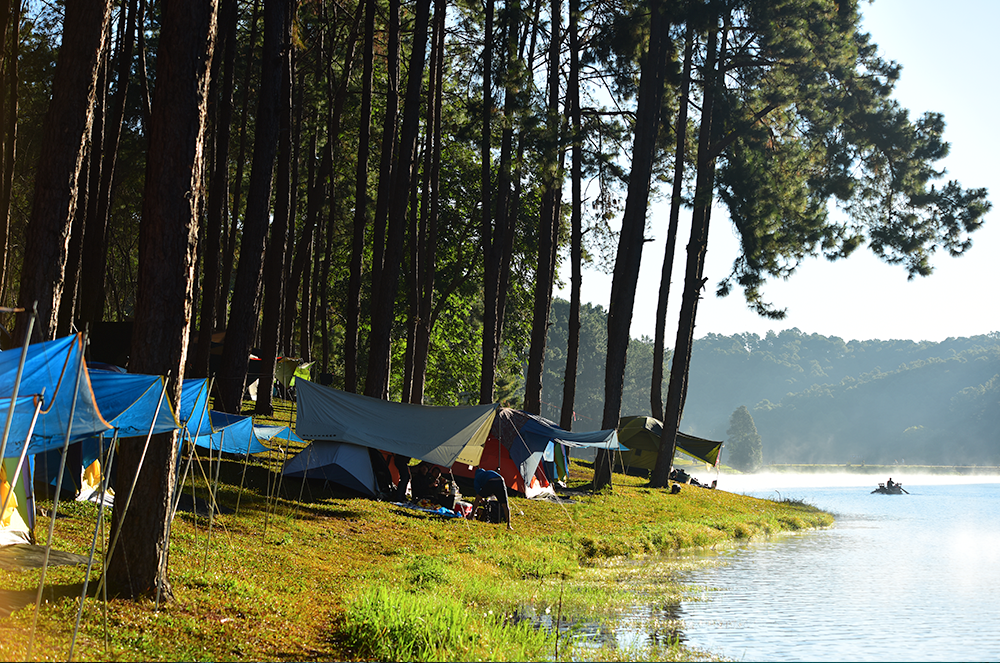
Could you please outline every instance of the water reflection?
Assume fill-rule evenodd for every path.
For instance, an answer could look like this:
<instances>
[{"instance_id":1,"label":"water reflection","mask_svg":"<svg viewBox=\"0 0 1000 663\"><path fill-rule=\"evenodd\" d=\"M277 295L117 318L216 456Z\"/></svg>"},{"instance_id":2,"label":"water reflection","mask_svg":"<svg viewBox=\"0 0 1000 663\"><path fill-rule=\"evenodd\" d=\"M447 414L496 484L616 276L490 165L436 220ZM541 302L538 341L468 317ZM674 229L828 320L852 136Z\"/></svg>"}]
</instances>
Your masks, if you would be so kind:
<instances>
[{"instance_id":1,"label":"water reflection","mask_svg":"<svg viewBox=\"0 0 1000 663\"><path fill-rule=\"evenodd\" d=\"M720 550L692 553L663 564L651 561L622 566L622 576L614 580L635 599L608 619L563 617L558 631L581 646L636 652L677 641L692 649L737 660L993 660L1000 651L1000 606L992 598L1000 589L1000 523L995 515L1000 507L1000 478L940 478L894 477L910 490L910 496L872 495L873 477L851 475L844 485L836 485L838 477L823 477L810 486L807 479L776 475L733 490L764 497L802 500L837 515L836 524L828 530L785 535L772 540ZM667 600L656 589L674 580L693 588L679 601ZM556 620L552 614L524 614L540 627L553 628Z\"/></svg>"}]
</instances>

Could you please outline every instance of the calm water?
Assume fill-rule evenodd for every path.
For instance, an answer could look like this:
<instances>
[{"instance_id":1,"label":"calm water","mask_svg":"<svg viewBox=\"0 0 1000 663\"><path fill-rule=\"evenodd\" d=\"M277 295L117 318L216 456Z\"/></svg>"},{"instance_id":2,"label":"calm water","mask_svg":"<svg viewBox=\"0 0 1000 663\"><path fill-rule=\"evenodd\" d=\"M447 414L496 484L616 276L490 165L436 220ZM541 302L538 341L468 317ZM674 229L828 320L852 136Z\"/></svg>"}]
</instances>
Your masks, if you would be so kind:
<instances>
[{"instance_id":1,"label":"calm water","mask_svg":"<svg viewBox=\"0 0 1000 663\"><path fill-rule=\"evenodd\" d=\"M725 477L719 487L762 497L798 498L837 515L836 525L828 530L785 536L780 539L702 555L709 562L682 573L679 581L699 588L672 616L682 620L681 638L691 647L736 660L799 661L911 660L915 661L1000 660L1000 479L995 477L954 484L943 478L895 476L911 495L889 496L869 494L879 479L859 477L825 478L826 486L793 485L795 480L779 476L753 478L754 484L739 485ZM656 636L656 628L642 628L643 614L652 626L662 616L655 610L640 607L624 622L618 635L636 643Z\"/></svg>"}]
</instances>

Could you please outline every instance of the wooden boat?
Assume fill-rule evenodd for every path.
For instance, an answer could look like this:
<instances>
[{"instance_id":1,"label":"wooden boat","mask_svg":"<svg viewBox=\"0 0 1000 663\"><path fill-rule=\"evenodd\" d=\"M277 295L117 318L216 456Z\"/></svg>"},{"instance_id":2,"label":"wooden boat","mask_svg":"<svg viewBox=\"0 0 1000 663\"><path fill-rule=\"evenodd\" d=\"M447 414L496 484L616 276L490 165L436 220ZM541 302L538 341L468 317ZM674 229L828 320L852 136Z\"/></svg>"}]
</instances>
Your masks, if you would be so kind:
<instances>
[{"instance_id":1,"label":"wooden boat","mask_svg":"<svg viewBox=\"0 0 1000 663\"><path fill-rule=\"evenodd\" d=\"M884 494L889 495L910 494L902 488L901 484L894 483L888 486L884 483L879 483L877 488L870 493L873 494Z\"/></svg>"}]
</instances>

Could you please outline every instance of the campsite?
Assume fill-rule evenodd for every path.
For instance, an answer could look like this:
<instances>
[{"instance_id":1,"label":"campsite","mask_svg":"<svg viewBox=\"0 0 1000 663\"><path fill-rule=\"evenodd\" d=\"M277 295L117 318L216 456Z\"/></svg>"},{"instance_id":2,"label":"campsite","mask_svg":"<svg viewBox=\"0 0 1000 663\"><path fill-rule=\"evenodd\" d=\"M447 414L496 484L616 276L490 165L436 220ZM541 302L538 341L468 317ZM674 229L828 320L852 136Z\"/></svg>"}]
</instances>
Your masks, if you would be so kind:
<instances>
[{"instance_id":1,"label":"campsite","mask_svg":"<svg viewBox=\"0 0 1000 663\"><path fill-rule=\"evenodd\" d=\"M593 466L572 458L564 467L565 488L541 490L548 424L528 415L487 407L459 408L465 422L450 433L428 419L425 438L454 441L419 449L420 418L437 412L391 416L359 412L363 398L300 381L297 401L276 400L275 416L265 419L214 413L205 383L194 380L177 408L163 400L159 379L84 370L87 384L72 401L82 405L67 419L56 406L73 366L80 366L79 338L31 346L24 394L31 394L55 365L52 402L30 446L11 441L6 458L59 456L58 433L70 419L88 433L146 427L176 427L195 443L182 452L178 471L189 510L178 510L170 526L169 571L174 589L174 602L108 598L100 579L108 533L97 502L71 498L81 484L61 493L35 493L35 509L23 518L32 524L36 546L0 546L0 658L7 660L324 660L382 659L387 660L539 660L573 648L570 636L556 637L577 620L611 618L629 594L615 560L661 554L692 546L712 546L830 524L830 516L801 504L763 501L716 490L688 487L677 495L644 487L644 478L615 473L612 487L592 491ZM538 438L519 453L509 449L505 462L522 470L541 498L512 497L514 532L488 524L412 510L322 475L298 477L282 470L309 445L325 436L391 447L401 430L412 445L395 449L449 463L469 452L469 441L488 446L501 428L499 420L524 439ZM317 413L347 403L367 428L334 431ZM28 437L20 412L34 413L35 398L15 399L12 429ZM617 444L617 436L602 432L577 434L575 444ZM686 657L679 641L665 651L631 653L632 657ZM558 613L561 629L546 628L524 615ZM682 590L667 580L654 591L665 602ZM42 566L31 551L44 552L51 566ZM422 407L379 401L378 408ZM115 498L129 494L126 486L118 483ZM513 495L526 483L510 480Z\"/></svg>"}]
</instances>

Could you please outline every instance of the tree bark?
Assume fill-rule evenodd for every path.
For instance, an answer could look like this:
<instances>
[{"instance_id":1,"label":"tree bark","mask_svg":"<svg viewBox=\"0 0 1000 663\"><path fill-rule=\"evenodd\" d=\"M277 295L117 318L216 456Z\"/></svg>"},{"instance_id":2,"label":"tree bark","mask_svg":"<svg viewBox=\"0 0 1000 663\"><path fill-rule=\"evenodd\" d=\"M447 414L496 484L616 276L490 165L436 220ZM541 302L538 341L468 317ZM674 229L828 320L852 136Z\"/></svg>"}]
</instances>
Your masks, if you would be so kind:
<instances>
[{"instance_id":1,"label":"tree bark","mask_svg":"<svg viewBox=\"0 0 1000 663\"><path fill-rule=\"evenodd\" d=\"M279 124L274 206L270 229L270 236L265 253L262 320L260 330L260 355L262 372L259 378L254 414L268 416L273 414L272 394L277 356L284 353L280 343L280 338L285 282L285 264L291 220L293 184L292 165L293 158L292 117L292 87L293 83L292 58L285 56L282 60L282 81L279 102ZM285 16L286 24L283 34L290 35L294 9Z\"/></svg>"},{"instance_id":2,"label":"tree bark","mask_svg":"<svg viewBox=\"0 0 1000 663\"><path fill-rule=\"evenodd\" d=\"M246 211L241 207L244 178L245 156L247 141L247 128L250 104L251 84L251 75L254 69L253 62L256 50L260 0L254 0L250 20L250 38L244 60L247 61L242 84L243 93L240 106L240 123L238 149L232 196L231 216L225 237L226 249L223 255L221 281L216 307L215 327L218 331L228 328L228 304L230 300L230 286L236 251L237 227L242 214Z\"/></svg>"},{"instance_id":3,"label":"tree bark","mask_svg":"<svg viewBox=\"0 0 1000 663\"><path fill-rule=\"evenodd\" d=\"M129 368L134 372L170 376L167 397L179 403L191 322L198 207L202 188L203 156L208 86L216 29L216 4L214 0L173 0L162 7L161 48L157 60L157 85L151 121L140 240L138 293ZM116 500L112 521L112 537L117 543L107 560L106 581L110 593L125 597L151 597L158 591L165 600L173 598L166 563L162 567L176 460L175 433L154 435L142 460L145 439L122 440L117 467L120 492L126 496L125 486L135 485L128 514L123 513L127 499Z\"/></svg>"},{"instance_id":4,"label":"tree bark","mask_svg":"<svg viewBox=\"0 0 1000 663\"><path fill-rule=\"evenodd\" d=\"M491 258L493 251L493 235L492 208L493 204L491 150L491 140L492 134L491 119L493 108L492 75L494 3L490 0L484 0L485 22L483 56L481 129L480 142L481 175L480 179L481 195L480 219L482 250L484 258L484 314L481 381L480 386L480 404L493 403L495 376L497 309L498 288L497 274L493 273L494 262Z\"/></svg>"},{"instance_id":5,"label":"tree bark","mask_svg":"<svg viewBox=\"0 0 1000 663\"><path fill-rule=\"evenodd\" d=\"M100 54L104 47L110 13L110 0L80 0L67 4L62 42L53 82L52 97L43 128L41 156L36 174L31 218L26 232L24 256L18 301L21 308L31 308L36 301L39 315L34 326L39 340L49 340L55 335L58 310L63 292L70 229L77 202L77 181L85 151L85 142L91 125ZM21 342L26 331L27 316L19 316L13 338Z\"/></svg>"},{"instance_id":6,"label":"tree bark","mask_svg":"<svg viewBox=\"0 0 1000 663\"><path fill-rule=\"evenodd\" d=\"M709 32L703 80L703 98L698 148L696 185L690 238L687 250L687 259L681 307L668 388L668 396L665 408L659 454L649 482L652 487L666 487L676 447L676 438L687 392L687 382L690 363L697 306L704 284L703 271L706 252L717 154L713 150L713 116L719 73L716 68L719 36L717 27L713 25Z\"/></svg>"},{"instance_id":7,"label":"tree bark","mask_svg":"<svg viewBox=\"0 0 1000 663\"><path fill-rule=\"evenodd\" d=\"M0 305L7 301L8 273L9 268L8 255L10 224L10 213L17 137L19 58L20 38L11 39L10 56L4 66L3 77L0 81L0 121L4 137L3 150L3 173L0 182ZM11 25L20 26L21 0L11 0Z\"/></svg>"},{"instance_id":8,"label":"tree bark","mask_svg":"<svg viewBox=\"0 0 1000 663\"><path fill-rule=\"evenodd\" d=\"M258 324L264 250L269 218L271 185L277 144L282 71L290 44L285 17L289 10L289 0L264 0L264 41L261 83L255 132L254 150L239 261L220 369L216 382L218 392L215 409L237 414L241 411L250 351Z\"/></svg>"},{"instance_id":9,"label":"tree bark","mask_svg":"<svg viewBox=\"0 0 1000 663\"><path fill-rule=\"evenodd\" d=\"M650 395L651 415L655 418L663 420L662 388L665 347L665 327L680 211L682 203L682 193L686 144L688 100L693 50L694 32L693 25L689 22L686 30L684 56L678 114L676 119L673 183L670 211L661 276L655 325L652 374Z\"/></svg>"},{"instance_id":10,"label":"tree bark","mask_svg":"<svg viewBox=\"0 0 1000 663\"><path fill-rule=\"evenodd\" d=\"M579 30L580 0L569 0L569 20L570 64L568 86L568 100L572 139L571 183L572 196L570 253L571 273L571 285L567 340L567 352L562 406L560 412L560 427L566 430L572 430L580 340L580 317L582 274L582 155L583 143L580 105L579 78L580 67L579 56Z\"/></svg>"},{"instance_id":11,"label":"tree bark","mask_svg":"<svg viewBox=\"0 0 1000 663\"><path fill-rule=\"evenodd\" d=\"M418 323L415 330L415 345L413 358L414 370L409 402L422 404L433 319L437 245L438 241L438 221L440 201L439 191L442 138L442 96L447 0L435 0L431 75L428 96L429 130L429 171L425 192L429 199L429 208L421 233L422 242L419 250L423 257L418 306Z\"/></svg>"},{"instance_id":12,"label":"tree bark","mask_svg":"<svg viewBox=\"0 0 1000 663\"><path fill-rule=\"evenodd\" d=\"M372 88L374 49L374 24L376 8L374 0L365 0L365 17L361 107L355 187L355 204L346 310L345 339L345 380L344 389L350 392L356 392L358 387L358 352L363 260L365 233L368 223L368 209L371 201L368 192L368 174L371 130Z\"/></svg>"},{"instance_id":13,"label":"tree bark","mask_svg":"<svg viewBox=\"0 0 1000 663\"><path fill-rule=\"evenodd\" d=\"M525 387L524 411L540 415L544 354L549 321L560 215L562 180L559 152L559 133L562 122L559 112L560 28L561 0L552 0L550 15L550 38L547 125L545 152L543 160L543 189L539 223L538 257L536 271L532 328Z\"/></svg>"},{"instance_id":14,"label":"tree bark","mask_svg":"<svg viewBox=\"0 0 1000 663\"><path fill-rule=\"evenodd\" d=\"M127 95L130 83L137 17L137 0L130 0L119 27L119 46L117 50L116 91L109 101L103 136L103 152L95 203L95 213L89 216L85 232L81 281L77 319L83 324L103 321L108 251L107 230L110 217L110 206L115 178L119 145Z\"/></svg>"},{"instance_id":15,"label":"tree bark","mask_svg":"<svg viewBox=\"0 0 1000 663\"><path fill-rule=\"evenodd\" d=\"M233 111L232 98L235 78L234 73L236 45L237 12L236 0L219 0L219 40L213 58L215 75L222 71L221 81L212 80L213 99L215 107L213 166L208 199L206 238L206 249L203 253L203 281L200 310L198 319L199 339L192 362L192 377L208 377L210 370L212 336L216 328L216 317L223 257L223 234L227 220L229 189L229 140Z\"/></svg>"},{"instance_id":16,"label":"tree bark","mask_svg":"<svg viewBox=\"0 0 1000 663\"><path fill-rule=\"evenodd\" d=\"M601 428L617 428L619 421L628 344L643 245L650 184L658 132L666 68L665 58L669 41L669 24L663 13L661 0L652 0L648 49L642 66L632 153L633 157L608 310L608 348L605 379L605 405ZM594 488L600 489L611 481L611 453L599 450L595 465Z\"/></svg>"},{"instance_id":17,"label":"tree bark","mask_svg":"<svg viewBox=\"0 0 1000 663\"><path fill-rule=\"evenodd\" d=\"M426 53L430 0L417 0L415 8L415 23L402 122L399 141L399 152L393 172L392 191L397 192L390 202L383 267L379 283L379 289L372 308L372 325L369 347L369 362L365 388L365 395L380 398L387 398L392 324L398 280L404 247L404 237L409 196L404 193L410 191L417 165L417 140L419 132L421 89Z\"/></svg>"}]
</instances>

